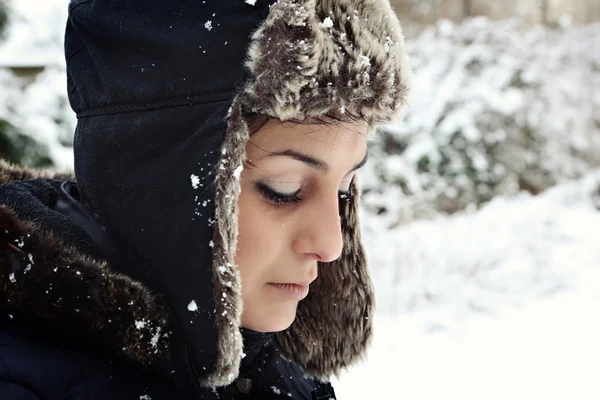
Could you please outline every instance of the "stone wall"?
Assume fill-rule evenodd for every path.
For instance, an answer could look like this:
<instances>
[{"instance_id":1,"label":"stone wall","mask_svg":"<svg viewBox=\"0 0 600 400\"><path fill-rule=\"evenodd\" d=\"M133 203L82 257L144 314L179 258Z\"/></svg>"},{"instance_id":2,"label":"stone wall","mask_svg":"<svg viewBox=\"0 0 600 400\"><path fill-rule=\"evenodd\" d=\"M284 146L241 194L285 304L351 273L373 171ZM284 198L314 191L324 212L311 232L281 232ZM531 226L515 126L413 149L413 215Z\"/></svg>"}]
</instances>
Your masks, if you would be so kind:
<instances>
[{"instance_id":1,"label":"stone wall","mask_svg":"<svg viewBox=\"0 0 600 400\"><path fill-rule=\"evenodd\" d=\"M574 23L584 24L600 20L600 0L505 0L501 1L479 0L390 0L393 6L403 21L409 21L417 23L432 23L443 18L455 21L460 21L466 16L473 16L484 15L494 19L502 19L516 16L520 16L533 23L540 23L555 24L562 15L569 15Z\"/></svg>"}]
</instances>

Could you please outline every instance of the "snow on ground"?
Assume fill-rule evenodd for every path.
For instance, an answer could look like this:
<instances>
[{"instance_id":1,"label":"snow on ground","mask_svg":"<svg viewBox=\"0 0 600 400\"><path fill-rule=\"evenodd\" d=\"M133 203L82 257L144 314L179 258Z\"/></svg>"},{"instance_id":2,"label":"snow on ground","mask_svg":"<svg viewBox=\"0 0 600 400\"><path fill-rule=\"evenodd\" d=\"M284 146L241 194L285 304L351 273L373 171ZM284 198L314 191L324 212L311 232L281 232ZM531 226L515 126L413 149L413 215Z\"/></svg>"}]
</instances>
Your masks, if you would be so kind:
<instances>
[{"instance_id":1,"label":"snow on ground","mask_svg":"<svg viewBox=\"0 0 600 400\"><path fill-rule=\"evenodd\" d=\"M383 397L387 399L600 399L600 384L596 376L600 368L600 244L600 170L579 181L558 186L537 197L497 198L477 213L417 222L391 231L379 226L376 217L363 218L366 225L365 240L371 261L378 297L378 313L375 320L375 339L367 361L343 375L336 385L338 397L345 400Z\"/></svg>"},{"instance_id":2,"label":"snow on ground","mask_svg":"<svg viewBox=\"0 0 600 400\"><path fill-rule=\"evenodd\" d=\"M441 334L424 334L419 328L419 316L389 316L381 313L376 320L377 333L368 363L354 369L335 384L338 398L342 400L363 399L408 399L413 400L436 399L486 400L555 399L599 399L600 395L597 376L600 365L599 324L594 320L600 301L597 297L570 292L536 303L519 310L506 310L494 318L477 317L460 336Z\"/></svg>"}]
</instances>

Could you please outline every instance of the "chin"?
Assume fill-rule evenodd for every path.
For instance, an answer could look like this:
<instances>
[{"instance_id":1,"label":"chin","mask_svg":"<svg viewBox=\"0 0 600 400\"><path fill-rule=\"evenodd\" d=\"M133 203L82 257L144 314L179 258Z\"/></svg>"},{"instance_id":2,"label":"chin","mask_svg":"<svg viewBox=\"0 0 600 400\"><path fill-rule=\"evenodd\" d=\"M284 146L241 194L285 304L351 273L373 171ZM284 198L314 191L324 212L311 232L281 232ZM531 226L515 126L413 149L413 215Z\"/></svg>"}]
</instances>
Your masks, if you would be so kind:
<instances>
[{"instance_id":1,"label":"chin","mask_svg":"<svg viewBox=\"0 0 600 400\"><path fill-rule=\"evenodd\" d=\"M293 311L269 313L270 312L252 313L247 313L244 310L244 314L242 317L242 327L258 332L278 332L283 331L290 327L294 321L296 316L295 306Z\"/></svg>"}]
</instances>

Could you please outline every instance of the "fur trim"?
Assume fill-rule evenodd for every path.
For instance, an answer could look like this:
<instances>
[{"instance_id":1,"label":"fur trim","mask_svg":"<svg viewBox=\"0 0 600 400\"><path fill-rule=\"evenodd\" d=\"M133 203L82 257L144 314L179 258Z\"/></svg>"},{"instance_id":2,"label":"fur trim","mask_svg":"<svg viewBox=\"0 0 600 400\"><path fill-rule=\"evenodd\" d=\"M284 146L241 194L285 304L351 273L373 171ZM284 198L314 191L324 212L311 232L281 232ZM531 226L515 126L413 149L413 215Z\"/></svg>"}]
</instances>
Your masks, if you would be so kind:
<instances>
[{"instance_id":1,"label":"fur trim","mask_svg":"<svg viewBox=\"0 0 600 400\"><path fill-rule=\"evenodd\" d=\"M350 113L365 119L372 124L386 122L394 118L406 101L411 79L411 70L405 51L401 27L387 0L364 0L360 1L342 0L280 0L271 6L268 18L252 36L247 65L254 77L245 88L243 95L244 102L249 111L265 114L282 120L311 118L330 113Z\"/></svg>"},{"instance_id":2,"label":"fur trim","mask_svg":"<svg viewBox=\"0 0 600 400\"><path fill-rule=\"evenodd\" d=\"M213 239L213 293L216 310L216 321L219 332L218 341L218 354L215 366L202 383L207 386L218 386L230 384L237 376L242 355L243 342L240 331L242 310L241 283L239 271L234 262L237 244L238 222L238 199L241 188L238 180L240 175L236 168L241 165L245 156L245 144L249 138L247 124L239 118L230 119L222 147L222 156L216 179L215 219ZM229 112L239 116L242 108L235 101Z\"/></svg>"},{"instance_id":3,"label":"fur trim","mask_svg":"<svg viewBox=\"0 0 600 400\"><path fill-rule=\"evenodd\" d=\"M36 170L13 165L4 160L0 159L0 184L4 184L12 181L16 181L39 178L50 178L68 181L75 181L75 175L69 172L58 172L50 170Z\"/></svg>"},{"instance_id":4,"label":"fur trim","mask_svg":"<svg viewBox=\"0 0 600 400\"><path fill-rule=\"evenodd\" d=\"M0 205L0 298L4 307L19 318L38 326L46 327L51 335L68 344L79 345L92 343L102 349L119 354L146 365L168 356L166 322L163 311L155 299L144 286L126 276L110 271L106 264L95 261L62 244L50 233L44 232L29 223L20 220L10 208ZM0 167L0 175L30 176L31 172L21 169L6 170Z\"/></svg>"},{"instance_id":5,"label":"fur trim","mask_svg":"<svg viewBox=\"0 0 600 400\"><path fill-rule=\"evenodd\" d=\"M234 100L229 114L222 161L217 178L217 213L213 275L219 278L215 280L215 301L218 305L224 288L219 270L224 270L225 282L232 282L237 291L239 277L233 266L237 236L237 206L239 183L235 171L243 165L245 146L248 140L248 127L244 117L248 113L258 113L282 120L304 120L330 113L355 115L373 124L391 121L406 101L411 77L410 67L405 52L400 25L387 0L280 0L271 6L269 16L253 35L246 63L252 75L242 91ZM276 335L282 355L300 365L308 375L324 381L363 357L371 338L374 295L360 234L358 215L359 191L354 180L351 198L340 204L344 247L341 257L333 263L320 265L320 277L314 284L308 297L299 304L296 320L289 329ZM237 337L229 338L229 334L223 335L226 324L239 322L238 313L230 319L218 318L221 339L220 350L223 357L216 369L226 360L236 359L241 350ZM242 303L238 296L234 303Z\"/></svg>"}]
</instances>

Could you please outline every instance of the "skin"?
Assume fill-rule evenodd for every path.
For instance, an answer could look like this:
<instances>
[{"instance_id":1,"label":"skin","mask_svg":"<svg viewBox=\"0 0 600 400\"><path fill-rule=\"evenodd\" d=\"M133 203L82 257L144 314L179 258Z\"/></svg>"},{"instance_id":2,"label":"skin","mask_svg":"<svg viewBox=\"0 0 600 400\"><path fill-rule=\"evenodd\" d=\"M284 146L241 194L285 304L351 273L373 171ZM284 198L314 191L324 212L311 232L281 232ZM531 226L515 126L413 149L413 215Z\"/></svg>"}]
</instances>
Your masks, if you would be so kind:
<instances>
[{"instance_id":1,"label":"skin","mask_svg":"<svg viewBox=\"0 0 600 400\"><path fill-rule=\"evenodd\" d=\"M246 148L247 159L240 180L242 189L239 200L239 230L236 262L241 272L243 308L242 326L260 332L274 332L284 330L294 321L299 300L285 295L274 283L299 283L306 285L318 278L317 262L332 262L340 256L343 246L338 205L340 192L346 192L359 164L366 161L367 137L367 123L337 123L325 125L301 124L269 120L251 139ZM300 160L290 152L300 153L322 164L319 168L310 160ZM275 191L288 197L283 199L272 196ZM277 155L273 153L287 152L289 154Z\"/></svg>"}]
</instances>

